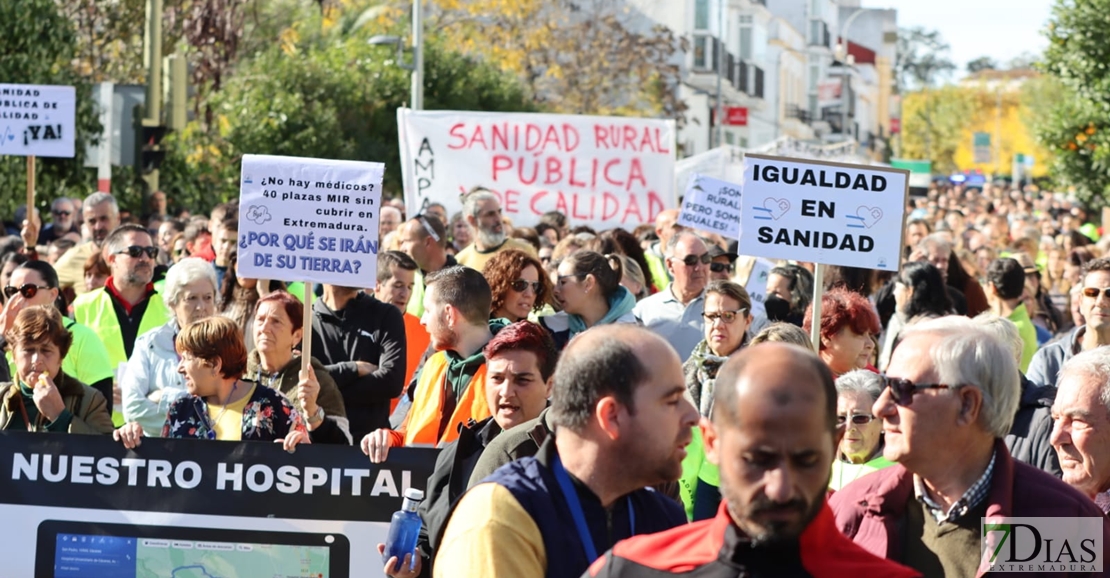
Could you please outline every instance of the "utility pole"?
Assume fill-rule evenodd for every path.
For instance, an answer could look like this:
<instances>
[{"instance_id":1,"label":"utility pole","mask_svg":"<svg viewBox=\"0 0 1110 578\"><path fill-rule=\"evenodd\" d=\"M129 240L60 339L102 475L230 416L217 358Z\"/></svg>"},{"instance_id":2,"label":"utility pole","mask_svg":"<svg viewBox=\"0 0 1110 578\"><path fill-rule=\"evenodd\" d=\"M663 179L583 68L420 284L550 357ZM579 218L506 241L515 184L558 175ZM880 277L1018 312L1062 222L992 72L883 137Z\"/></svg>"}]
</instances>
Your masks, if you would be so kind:
<instances>
[{"instance_id":1,"label":"utility pole","mask_svg":"<svg viewBox=\"0 0 1110 578\"><path fill-rule=\"evenodd\" d=\"M144 110L141 126L148 128L161 126L161 102L163 97L162 84L162 34L163 0L146 0L146 23L144 35L144 63L147 73L147 86ZM159 172L157 168L142 176L147 185L147 195L159 190ZM135 143L140 151L144 143ZM142 173L142 162L137 169Z\"/></svg>"},{"instance_id":2,"label":"utility pole","mask_svg":"<svg viewBox=\"0 0 1110 578\"><path fill-rule=\"evenodd\" d=\"M723 147L724 139L724 118L722 88L722 68L725 62L724 53L725 42L724 11L724 0L718 0L718 33L717 41L715 45L715 54L717 78L716 79L716 110L715 117L716 139L716 147Z\"/></svg>"},{"instance_id":3,"label":"utility pole","mask_svg":"<svg viewBox=\"0 0 1110 578\"><path fill-rule=\"evenodd\" d=\"M422 6L423 0L413 0L412 25L414 60L414 68L411 75L411 108L415 111L424 110L424 81L423 24L423 10Z\"/></svg>"}]
</instances>

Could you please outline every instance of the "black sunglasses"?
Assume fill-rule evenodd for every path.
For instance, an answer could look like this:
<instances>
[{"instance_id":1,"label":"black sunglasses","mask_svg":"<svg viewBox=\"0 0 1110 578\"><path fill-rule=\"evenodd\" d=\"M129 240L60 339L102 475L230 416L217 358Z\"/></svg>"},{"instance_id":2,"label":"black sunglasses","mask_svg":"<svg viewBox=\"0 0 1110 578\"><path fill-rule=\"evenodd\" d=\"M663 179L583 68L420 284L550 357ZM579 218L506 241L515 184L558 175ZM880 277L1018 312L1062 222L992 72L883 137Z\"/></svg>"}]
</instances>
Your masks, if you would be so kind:
<instances>
[{"instance_id":1,"label":"black sunglasses","mask_svg":"<svg viewBox=\"0 0 1110 578\"><path fill-rule=\"evenodd\" d=\"M512 282L511 286L512 290L516 292L523 293L528 287L532 288L534 294L539 295L542 288L541 282L531 282L521 279Z\"/></svg>"},{"instance_id":2,"label":"black sunglasses","mask_svg":"<svg viewBox=\"0 0 1110 578\"><path fill-rule=\"evenodd\" d=\"M51 212L57 216L66 217L70 216L72 214L71 211L61 211L55 210Z\"/></svg>"},{"instance_id":3,"label":"black sunglasses","mask_svg":"<svg viewBox=\"0 0 1110 578\"><path fill-rule=\"evenodd\" d=\"M874 416L866 414L851 414L850 419L852 424L861 426L869 423L875 419ZM836 417L837 425L844 425L849 420L849 416L838 414Z\"/></svg>"},{"instance_id":4,"label":"black sunglasses","mask_svg":"<svg viewBox=\"0 0 1110 578\"><path fill-rule=\"evenodd\" d=\"M115 252L116 255L125 254L133 258L138 258L145 253L148 258L153 259L158 255L159 249L153 246L130 246L122 250Z\"/></svg>"},{"instance_id":5,"label":"black sunglasses","mask_svg":"<svg viewBox=\"0 0 1110 578\"><path fill-rule=\"evenodd\" d=\"M702 264L710 264L712 259L708 252L700 255L688 254L680 260L687 266L691 267L696 266L699 262Z\"/></svg>"},{"instance_id":6,"label":"black sunglasses","mask_svg":"<svg viewBox=\"0 0 1110 578\"><path fill-rule=\"evenodd\" d=\"M909 380L881 375L880 377L884 388L889 388L891 392L892 398L896 404L903 407L907 407L911 405L914 393L921 390L934 389L956 389L960 387L959 385L955 386L943 384L916 384Z\"/></svg>"},{"instance_id":7,"label":"black sunglasses","mask_svg":"<svg viewBox=\"0 0 1110 578\"><path fill-rule=\"evenodd\" d=\"M21 294L26 299L31 299L35 297L40 290L47 290L51 288L47 286L39 286L31 284L25 284L19 287L9 286L3 287L3 292L6 298L12 298L17 293Z\"/></svg>"},{"instance_id":8,"label":"black sunglasses","mask_svg":"<svg viewBox=\"0 0 1110 578\"><path fill-rule=\"evenodd\" d=\"M732 270L729 264L716 262L715 262L710 263L710 268L711 272L716 273L720 273Z\"/></svg>"}]
</instances>

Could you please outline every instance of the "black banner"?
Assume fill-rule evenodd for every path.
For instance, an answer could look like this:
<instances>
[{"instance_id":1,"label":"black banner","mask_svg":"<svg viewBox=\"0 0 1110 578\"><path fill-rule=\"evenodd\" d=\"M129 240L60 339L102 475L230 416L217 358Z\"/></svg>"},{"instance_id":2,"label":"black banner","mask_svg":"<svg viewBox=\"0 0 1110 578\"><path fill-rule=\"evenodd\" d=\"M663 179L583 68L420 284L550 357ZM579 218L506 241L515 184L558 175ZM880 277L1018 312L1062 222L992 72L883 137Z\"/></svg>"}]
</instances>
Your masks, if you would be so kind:
<instances>
[{"instance_id":1,"label":"black banner","mask_svg":"<svg viewBox=\"0 0 1110 578\"><path fill-rule=\"evenodd\" d=\"M0 503L62 507L254 517L273 517L318 520L339 520L388 523L393 512L400 509L402 492L409 486L423 489L435 463L436 449L393 449L386 464L372 464L358 448L307 444L288 454L278 443L144 439L140 447L130 451L107 436L0 432Z\"/></svg>"}]
</instances>

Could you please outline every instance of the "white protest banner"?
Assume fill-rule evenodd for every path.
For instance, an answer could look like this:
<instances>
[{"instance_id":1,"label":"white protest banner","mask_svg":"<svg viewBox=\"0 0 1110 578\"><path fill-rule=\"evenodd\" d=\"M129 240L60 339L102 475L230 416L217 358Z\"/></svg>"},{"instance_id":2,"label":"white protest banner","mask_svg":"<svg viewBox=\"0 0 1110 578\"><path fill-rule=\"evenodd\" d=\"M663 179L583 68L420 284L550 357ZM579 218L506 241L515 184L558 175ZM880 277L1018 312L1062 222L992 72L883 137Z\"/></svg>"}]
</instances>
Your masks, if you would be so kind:
<instances>
[{"instance_id":1,"label":"white protest banner","mask_svg":"<svg viewBox=\"0 0 1110 578\"><path fill-rule=\"evenodd\" d=\"M897 271L900 264L905 211L908 194L908 171L903 170L784 158L749 154L746 159L739 252L748 255L833 265Z\"/></svg>"},{"instance_id":2,"label":"white protest banner","mask_svg":"<svg viewBox=\"0 0 1110 578\"><path fill-rule=\"evenodd\" d=\"M238 256L239 275L245 278L314 282L361 288L374 287L376 280L376 256L378 249L379 213L384 165L377 163L260 155L245 155L242 162Z\"/></svg>"},{"instance_id":3,"label":"white protest banner","mask_svg":"<svg viewBox=\"0 0 1110 578\"><path fill-rule=\"evenodd\" d=\"M671 120L519 113L398 110L400 150L407 212L415 215L431 202L443 203L450 215L462 208L460 196L480 185L499 195L503 212L518 226L534 226L546 211L561 210L574 224L606 229L621 225L629 229L652 220L664 209L674 208L675 123Z\"/></svg>"},{"instance_id":4,"label":"white protest banner","mask_svg":"<svg viewBox=\"0 0 1110 578\"><path fill-rule=\"evenodd\" d=\"M698 174L693 174L685 191L677 224L707 232L720 234L730 239L736 239L740 237L741 186Z\"/></svg>"},{"instance_id":5,"label":"white protest banner","mask_svg":"<svg viewBox=\"0 0 1110 578\"><path fill-rule=\"evenodd\" d=\"M31 156L71 158L75 156L75 128L76 90L71 86L0 84L0 156Z\"/></svg>"}]
</instances>

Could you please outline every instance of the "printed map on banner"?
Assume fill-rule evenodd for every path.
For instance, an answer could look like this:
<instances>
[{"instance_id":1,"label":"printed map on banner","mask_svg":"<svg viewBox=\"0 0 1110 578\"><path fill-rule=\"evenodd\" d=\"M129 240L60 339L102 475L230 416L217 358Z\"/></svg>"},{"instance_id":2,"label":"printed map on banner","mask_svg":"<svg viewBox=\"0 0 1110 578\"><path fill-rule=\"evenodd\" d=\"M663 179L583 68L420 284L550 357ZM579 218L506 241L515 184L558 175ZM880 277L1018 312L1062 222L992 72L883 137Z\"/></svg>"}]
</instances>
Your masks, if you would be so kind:
<instances>
[{"instance_id":1,"label":"printed map on banner","mask_svg":"<svg viewBox=\"0 0 1110 578\"><path fill-rule=\"evenodd\" d=\"M777 259L785 259L834 265L898 271L902 254L905 209L908 198L908 171L748 154L746 158L745 179L739 248L741 254Z\"/></svg>"},{"instance_id":2,"label":"printed map on banner","mask_svg":"<svg viewBox=\"0 0 1110 578\"><path fill-rule=\"evenodd\" d=\"M0 84L0 156L32 156L74 158L76 94L74 86Z\"/></svg>"},{"instance_id":3,"label":"printed map on banner","mask_svg":"<svg viewBox=\"0 0 1110 578\"><path fill-rule=\"evenodd\" d=\"M356 162L260 155L244 155L242 163L239 242L239 274L246 278L267 279L291 282L306 281L361 288L373 288L376 282L381 186L384 169L383 163Z\"/></svg>"},{"instance_id":4,"label":"printed map on banner","mask_svg":"<svg viewBox=\"0 0 1110 578\"><path fill-rule=\"evenodd\" d=\"M650 222L664 209L674 208L675 123L671 120L519 113L398 110L400 149L407 212L416 215L431 201L443 204L450 215L462 209L460 196L477 187L485 187L500 196L503 212L518 226L534 226L545 212L559 210L575 223L601 229L621 226L630 230L639 224Z\"/></svg>"},{"instance_id":5,"label":"printed map on banner","mask_svg":"<svg viewBox=\"0 0 1110 578\"><path fill-rule=\"evenodd\" d=\"M677 224L703 231L722 235L729 239L738 239L740 235L741 186L694 173L690 178L683 198L682 205Z\"/></svg>"}]
</instances>

